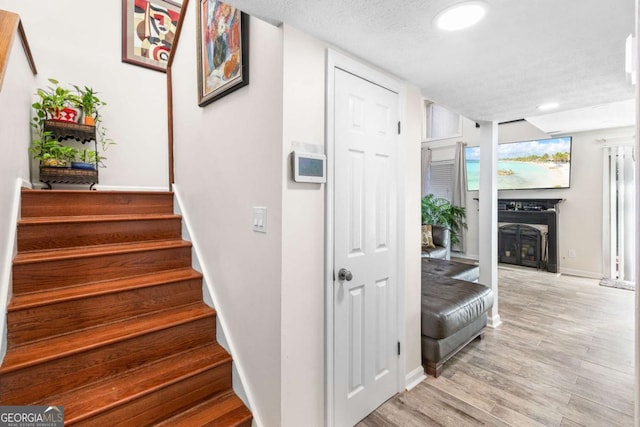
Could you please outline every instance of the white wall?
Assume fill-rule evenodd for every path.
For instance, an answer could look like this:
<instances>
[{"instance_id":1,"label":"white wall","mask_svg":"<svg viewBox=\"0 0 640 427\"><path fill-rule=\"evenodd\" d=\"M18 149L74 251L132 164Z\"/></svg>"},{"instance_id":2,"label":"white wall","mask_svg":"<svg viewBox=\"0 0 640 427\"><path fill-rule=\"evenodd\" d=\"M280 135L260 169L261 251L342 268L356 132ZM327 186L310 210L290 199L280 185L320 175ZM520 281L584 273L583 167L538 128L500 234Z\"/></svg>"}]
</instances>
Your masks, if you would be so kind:
<instances>
[{"instance_id":1,"label":"white wall","mask_svg":"<svg viewBox=\"0 0 640 427\"><path fill-rule=\"evenodd\" d=\"M0 95L0 145L4 160L0 169L0 334L3 338L0 344L0 361L6 350L6 340L5 310L9 293L10 281L10 267L14 252L14 235L16 226L14 212L18 207L14 199L18 180L29 181L29 157L27 151L30 139L30 121L31 99L30 92L35 79L29 66L19 38L16 34L8 62Z\"/></svg>"},{"instance_id":2,"label":"white wall","mask_svg":"<svg viewBox=\"0 0 640 427\"><path fill-rule=\"evenodd\" d=\"M324 425L325 386L324 357L324 316L325 306L324 295L325 231L324 210L325 190L323 185L297 184L290 179L289 155L295 142L325 145L325 90L326 50L329 46L284 24L284 109L282 158L284 163L283 177L283 213L282 322L282 426L314 425ZM404 220L405 230L401 231L405 238L405 302L404 363L406 370L400 375L421 372L420 345L420 272L419 247L420 210L419 203L421 98L417 88L407 86L406 105L405 142L401 152L405 173L406 216Z\"/></svg>"},{"instance_id":3,"label":"white wall","mask_svg":"<svg viewBox=\"0 0 640 427\"><path fill-rule=\"evenodd\" d=\"M405 376L408 382L414 381L422 376L421 327L421 263L420 252L421 240L420 236L421 218L421 148L420 144L422 120L422 100L419 89L413 86L407 85L404 130L405 135L404 148L405 194L405 227L404 234L405 246L404 250L405 256L405 317L406 321L404 346L405 350Z\"/></svg>"},{"instance_id":4,"label":"white wall","mask_svg":"<svg viewBox=\"0 0 640 427\"><path fill-rule=\"evenodd\" d=\"M325 146L325 45L290 26L284 24L283 125L282 160L284 166L282 172L282 261L282 426L323 425L324 413L325 350L324 346L325 228L325 184L294 183L291 177L290 156L294 143L304 143Z\"/></svg>"},{"instance_id":5,"label":"white wall","mask_svg":"<svg viewBox=\"0 0 640 427\"><path fill-rule=\"evenodd\" d=\"M21 16L39 72L37 82L26 87L27 94L34 94L37 87L46 87L48 78L56 78L63 86L71 83L94 88L108 105L101 110L104 125L108 130L108 135L119 144L111 147L105 155L107 168L100 170L100 187L168 187L167 115L166 104L166 74L121 62L122 18L122 2L101 2L99 6L70 0L44 1L24 1L0 0L0 8L17 13Z\"/></svg>"},{"instance_id":6,"label":"white wall","mask_svg":"<svg viewBox=\"0 0 640 427\"><path fill-rule=\"evenodd\" d=\"M560 272L590 277L602 277L602 149L596 139L604 138L627 137L634 135L634 128L615 128L611 129L566 134L573 137L572 156L571 187L567 189L559 189L512 191L499 191L498 198L554 198L565 199L559 206L559 236ZM423 144L434 147L434 159L452 159L454 154L452 145L459 139L471 146L480 146L478 136L480 129L475 128L475 123L463 118L463 137ZM525 121L499 125L499 143L505 143L540 138L549 138L547 134ZM478 250L478 201L472 199L478 197L478 191L467 192L467 256L477 259L479 255ZM570 250L575 251L576 257L571 259L568 255Z\"/></svg>"},{"instance_id":7,"label":"white wall","mask_svg":"<svg viewBox=\"0 0 640 427\"><path fill-rule=\"evenodd\" d=\"M265 426L281 425L281 321L282 215L282 30L253 18L250 22L250 81L248 85L202 108L197 105L195 18L197 2L190 2L173 67L174 103L175 179L181 195L184 210L189 216L192 234L199 244L201 262L210 274L207 278L215 289L215 305L228 328L226 337L235 350L233 357L246 376L245 390L253 398L255 414ZM252 231L252 206L267 206L267 234Z\"/></svg>"}]
</instances>

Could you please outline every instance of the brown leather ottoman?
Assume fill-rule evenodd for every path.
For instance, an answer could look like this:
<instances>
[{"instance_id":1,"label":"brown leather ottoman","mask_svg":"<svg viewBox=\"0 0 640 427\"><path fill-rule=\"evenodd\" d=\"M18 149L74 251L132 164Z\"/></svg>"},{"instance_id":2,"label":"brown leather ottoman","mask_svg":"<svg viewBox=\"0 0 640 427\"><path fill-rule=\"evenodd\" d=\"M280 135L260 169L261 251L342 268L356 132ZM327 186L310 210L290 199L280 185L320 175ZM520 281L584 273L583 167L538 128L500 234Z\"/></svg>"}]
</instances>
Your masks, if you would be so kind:
<instances>
[{"instance_id":1,"label":"brown leather ottoman","mask_svg":"<svg viewBox=\"0 0 640 427\"><path fill-rule=\"evenodd\" d=\"M447 277L473 282L477 282L479 275L479 267L478 265L442 259L426 258L422 258L422 272L425 272Z\"/></svg>"},{"instance_id":2,"label":"brown leather ottoman","mask_svg":"<svg viewBox=\"0 0 640 427\"><path fill-rule=\"evenodd\" d=\"M456 353L474 339L480 336L487 322L486 312L493 306L493 295L491 289L483 285L430 273L423 270L421 289L421 316L422 356L426 369L427 374L437 377L441 373L443 364Z\"/></svg>"}]
</instances>

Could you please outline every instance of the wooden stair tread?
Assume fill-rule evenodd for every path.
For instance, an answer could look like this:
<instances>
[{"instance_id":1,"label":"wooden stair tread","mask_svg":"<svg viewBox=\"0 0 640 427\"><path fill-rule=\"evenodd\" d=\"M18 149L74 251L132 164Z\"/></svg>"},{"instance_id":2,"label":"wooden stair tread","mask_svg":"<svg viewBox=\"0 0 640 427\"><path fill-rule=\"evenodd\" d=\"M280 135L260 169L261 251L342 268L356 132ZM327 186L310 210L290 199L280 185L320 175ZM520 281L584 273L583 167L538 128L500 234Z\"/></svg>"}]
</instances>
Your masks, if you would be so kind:
<instances>
[{"instance_id":1,"label":"wooden stair tread","mask_svg":"<svg viewBox=\"0 0 640 427\"><path fill-rule=\"evenodd\" d=\"M250 422L253 418L251 413L241 400L232 390L225 393L215 396L199 404L156 425L158 427L162 426L181 427L192 427L210 425L214 425L218 427L237 426Z\"/></svg>"},{"instance_id":2,"label":"wooden stair tread","mask_svg":"<svg viewBox=\"0 0 640 427\"><path fill-rule=\"evenodd\" d=\"M116 279L83 285L60 288L55 288L50 290L14 295L8 307L8 312L10 312L62 302L74 300L123 291L148 287L185 280L198 279L202 279L202 274L189 267L187 268L171 270L137 276L133 276L122 279Z\"/></svg>"},{"instance_id":3,"label":"wooden stair tread","mask_svg":"<svg viewBox=\"0 0 640 427\"><path fill-rule=\"evenodd\" d=\"M65 424L80 421L102 411L151 393L168 385L175 383L222 364L231 362L231 356L218 343L212 343L177 354L172 355L159 361L81 388L54 396L47 397L46 402L61 402L65 407Z\"/></svg>"},{"instance_id":4,"label":"wooden stair tread","mask_svg":"<svg viewBox=\"0 0 640 427\"><path fill-rule=\"evenodd\" d=\"M7 351L4 361L0 369L0 375L55 359L78 353L113 343L192 321L198 319L215 316L215 310L200 302L154 313L83 330L68 334L11 348Z\"/></svg>"},{"instance_id":5,"label":"wooden stair tread","mask_svg":"<svg viewBox=\"0 0 640 427\"><path fill-rule=\"evenodd\" d=\"M31 217L23 218L18 221L18 225L44 224L55 223L59 224L70 223L95 222L135 221L170 219L178 219L182 218L181 215L173 214L119 214L117 215L89 215L67 216L35 217Z\"/></svg>"},{"instance_id":6,"label":"wooden stair tread","mask_svg":"<svg viewBox=\"0 0 640 427\"><path fill-rule=\"evenodd\" d=\"M79 258L99 257L111 254L140 252L144 251L177 248L191 247L191 243L180 239L166 240L143 242L113 244L48 250L18 253L13 260L14 265L22 265L37 262Z\"/></svg>"}]
</instances>

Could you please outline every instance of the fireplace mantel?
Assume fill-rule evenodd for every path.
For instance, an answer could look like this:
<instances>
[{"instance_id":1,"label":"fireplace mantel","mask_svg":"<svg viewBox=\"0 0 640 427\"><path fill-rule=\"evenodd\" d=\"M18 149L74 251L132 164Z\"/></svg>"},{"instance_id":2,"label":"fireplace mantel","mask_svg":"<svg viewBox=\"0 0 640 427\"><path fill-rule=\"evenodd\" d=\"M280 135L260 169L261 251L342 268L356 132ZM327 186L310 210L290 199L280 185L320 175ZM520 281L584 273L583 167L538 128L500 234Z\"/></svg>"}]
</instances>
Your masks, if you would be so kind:
<instances>
[{"instance_id":1,"label":"fireplace mantel","mask_svg":"<svg viewBox=\"0 0 640 427\"><path fill-rule=\"evenodd\" d=\"M558 224L559 204L566 199L524 198L498 199L498 223L505 223L528 224L538 224L547 225L548 229L548 256L547 271L555 273L559 272L559 235ZM478 197L473 199L479 201Z\"/></svg>"},{"instance_id":2,"label":"fireplace mantel","mask_svg":"<svg viewBox=\"0 0 640 427\"><path fill-rule=\"evenodd\" d=\"M558 204L564 199L498 199L498 222L503 223L532 224L538 224L547 225L548 229L548 254L547 271L555 273L559 272L559 248L558 241L559 237L558 222Z\"/></svg>"}]
</instances>

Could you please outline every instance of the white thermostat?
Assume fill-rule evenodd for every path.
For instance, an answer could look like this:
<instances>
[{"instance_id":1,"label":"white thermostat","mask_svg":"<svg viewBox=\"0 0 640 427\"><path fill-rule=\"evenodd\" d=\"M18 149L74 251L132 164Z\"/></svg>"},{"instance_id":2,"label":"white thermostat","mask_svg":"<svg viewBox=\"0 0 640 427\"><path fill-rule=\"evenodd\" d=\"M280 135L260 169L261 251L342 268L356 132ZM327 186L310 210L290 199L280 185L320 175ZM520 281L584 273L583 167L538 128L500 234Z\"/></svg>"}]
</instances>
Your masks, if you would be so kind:
<instances>
[{"instance_id":1,"label":"white thermostat","mask_svg":"<svg viewBox=\"0 0 640 427\"><path fill-rule=\"evenodd\" d=\"M318 183L326 183L326 157L324 154L305 152L295 150L292 155L293 177L295 182Z\"/></svg>"}]
</instances>

